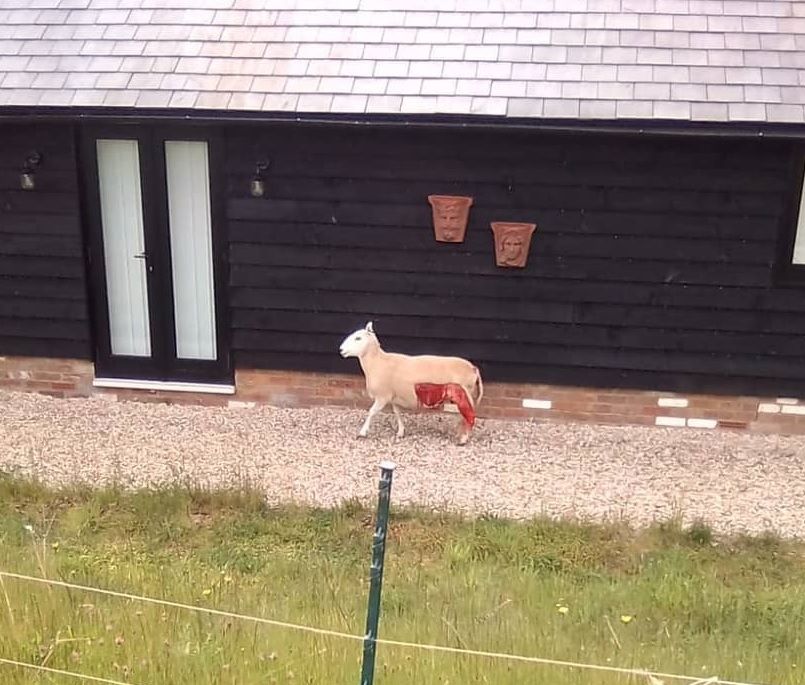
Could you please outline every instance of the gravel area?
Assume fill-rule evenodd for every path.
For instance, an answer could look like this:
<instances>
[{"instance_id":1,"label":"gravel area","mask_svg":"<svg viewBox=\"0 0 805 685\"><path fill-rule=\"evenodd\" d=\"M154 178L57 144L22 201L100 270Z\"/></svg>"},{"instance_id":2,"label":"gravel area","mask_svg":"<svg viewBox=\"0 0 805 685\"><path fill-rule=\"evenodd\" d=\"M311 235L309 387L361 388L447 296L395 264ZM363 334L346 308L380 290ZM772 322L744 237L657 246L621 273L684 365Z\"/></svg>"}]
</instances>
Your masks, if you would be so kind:
<instances>
[{"instance_id":1,"label":"gravel area","mask_svg":"<svg viewBox=\"0 0 805 685\"><path fill-rule=\"evenodd\" d=\"M805 442L804 438L667 428L479 420L466 447L454 445L455 415L435 412L406 417L406 438L396 439L392 413L377 416L366 440L354 438L366 413L339 409L220 408L113 401L101 398L59 400L28 393L0 392L0 470L36 476L53 485L72 482L117 483L128 487L151 486L177 481L209 487L247 483L262 488L269 500L329 505L354 497L374 504L379 462L388 458L397 463L391 504L415 503L476 514L486 512L515 518L537 514L593 520L627 520L638 526L679 514L686 522L700 517L719 532L761 532L768 529L785 536L805 538Z\"/></svg>"}]
</instances>

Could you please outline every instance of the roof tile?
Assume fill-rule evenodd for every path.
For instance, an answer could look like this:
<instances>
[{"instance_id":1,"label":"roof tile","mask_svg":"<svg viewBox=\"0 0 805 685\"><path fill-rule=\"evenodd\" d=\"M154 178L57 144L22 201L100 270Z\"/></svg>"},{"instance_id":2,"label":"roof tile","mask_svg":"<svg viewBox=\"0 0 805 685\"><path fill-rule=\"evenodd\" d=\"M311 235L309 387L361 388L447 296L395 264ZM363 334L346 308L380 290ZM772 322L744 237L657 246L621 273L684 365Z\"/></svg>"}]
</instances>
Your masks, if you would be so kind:
<instances>
[{"instance_id":1,"label":"roof tile","mask_svg":"<svg viewBox=\"0 0 805 685\"><path fill-rule=\"evenodd\" d=\"M503 81L493 81L491 91L491 96L504 97L513 97L511 98L524 97L526 94L527 81L501 80Z\"/></svg>"},{"instance_id":2,"label":"roof tile","mask_svg":"<svg viewBox=\"0 0 805 685\"><path fill-rule=\"evenodd\" d=\"M780 104L770 104L766 106L767 117L769 121L794 122L801 123L805 121L805 109L802 105Z\"/></svg>"},{"instance_id":3,"label":"roof tile","mask_svg":"<svg viewBox=\"0 0 805 685\"><path fill-rule=\"evenodd\" d=\"M584 45L593 46L608 46L613 47L622 45L620 38L620 32L609 30L591 30L589 29L585 31Z\"/></svg>"},{"instance_id":4,"label":"roof tile","mask_svg":"<svg viewBox=\"0 0 805 685\"><path fill-rule=\"evenodd\" d=\"M196 101L195 106L199 108L210 109L228 109L232 93L220 91L201 93ZM288 96L267 96L264 104L264 108L269 109L278 109L275 107L269 108L267 102L270 97L278 98L277 97L285 98Z\"/></svg>"},{"instance_id":5,"label":"roof tile","mask_svg":"<svg viewBox=\"0 0 805 685\"><path fill-rule=\"evenodd\" d=\"M65 89L57 89L55 90L48 90L42 92L37 104L41 106L71 106L76 91ZM124 91L111 91L114 93L120 93Z\"/></svg>"},{"instance_id":6,"label":"roof tile","mask_svg":"<svg viewBox=\"0 0 805 685\"><path fill-rule=\"evenodd\" d=\"M355 74L342 74L341 69L342 63L338 60L322 59L309 60L305 74L311 76L351 76Z\"/></svg>"},{"instance_id":7,"label":"roof tile","mask_svg":"<svg viewBox=\"0 0 805 685\"><path fill-rule=\"evenodd\" d=\"M527 84L526 96L530 98L557 98L561 97L562 91L562 83L557 81L535 81Z\"/></svg>"},{"instance_id":8,"label":"roof tile","mask_svg":"<svg viewBox=\"0 0 805 685\"><path fill-rule=\"evenodd\" d=\"M732 121L757 121L765 119L766 115L766 110L765 105L761 104L743 103L728 103L728 118Z\"/></svg>"},{"instance_id":9,"label":"roof tile","mask_svg":"<svg viewBox=\"0 0 805 685\"><path fill-rule=\"evenodd\" d=\"M616 117L621 118L651 118L653 115L653 102L649 101L642 101L629 100L625 101L616 101Z\"/></svg>"},{"instance_id":10,"label":"roof tile","mask_svg":"<svg viewBox=\"0 0 805 685\"><path fill-rule=\"evenodd\" d=\"M695 102L691 104L691 115L698 120L724 120L728 118L728 105L725 103L719 103L709 102L705 103Z\"/></svg>"},{"instance_id":11,"label":"roof tile","mask_svg":"<svg viewBox=\"0 0 805 685\"><path fill-rule=\"evenodd\" d=\"M704 66L709 63L709 56L708 51L704 50L688 49L674 49L672 52L672 64Z\"/></svg>"},{"instance_id":12,"label":"roof tile","mask_svg":"<svg viewBox=\"0 0 805 685\"><path fill-rule=\"evenodd\" d=\"M173 91L149 90L144 90L137 98L137 107L167 107L173 95ZM104 91L96 91L100 93Z\"/></svg>"},{"instance_id":13,"label":"roof tile","mask_svg":"<svg viewBox=\"0 0 805 685\"><path fill-rule=\"evenodd\" d=\"M759 83L770 85L805 85L805 74L795 69L774 69L764 68L760 70L762 75Z\"/></svg>"},{"instance_id":14,"label":"roof tile","mask_svg":"<svg viewBox=\"0 0 805 685\"><path fill-rule=\"evenodd\" d=\"M781 50L796 50L797 46L794 34L761 34L760 39L761 49L764 50L774 51Z\"/></svg>"},{"instance_id":15,"label":"roof tile","mask_svg":"<svg viewBox=\"0 0 805 685\"><path fill-rule=\"evenodd\" d=\"M654 101L653 115L660 119L689 119L691 115L691 104L686 102L674 102Z\"/></svg>"},{"instance_id":16,"label":"roof tile","mask_svg":"<svg viewBox=\"0 0 805 685\"><path fill-rule=\"evenodd\" d=\"M465 46L461 45L435 45L431 47L430 58L436 60L446 60L459 61L464 60L465 52ZM472 64L472 62L467 62L468 64Z\"/></svg>"},{"instance_id":17,"label":"roof tile","mask_svg":"<svg viewBox=\"0 0 805 685\"><path fill-rule=\"evenodd\" d=\"M603 47L568 47L566 53L566 59L570 62L588 64L596 64L602 62Z\"/></svg>"},{"instance_id":18,"label":"roof tile","mask_svg":"<svg viewBox=\"0 0 805 685\"><path fill-rule=\"evenodd\" d=\"M477 70L477 77L480 79L510 79L513 66L511 63L501 62L479 62Z\"/></svg>"},{"instance_id":19,"label":"roof tile","mask_svg":"<svg viewBox=\"0 0 805 685\"><path fill-rule=\"evenodd\" d=\"M386 91L387 94L392 95L414 95L419 94L422 88L422 78L398 78L396 79L390 79Z\"/></svg>"},{"instance_id":20,"label":"roof tile","mask_svg":"<svg viewBox=\"0 0 805 685\"><path fill-rule=\"evenodd\" d=\"M342 112L361 113L365 111L367 103L368 97L364 95L357 95L352 94L348 95L334 95L331 107L333 112Z\"/></svg>"},{"instance_id":21,"label":"roof tile","mask_svg":"<svg viewBox=\"0 0 805 685\"><path fill-rule=\"evenodd\" d=\"M746 101L753 102L778 103L782 101L782 94L780 86L771 86L765 85L761 86L747 85L744 89Z\"/></svg>"},{"instance_id":22,"label":"roof tile","mask_svg":"<svg viewBox=\"0 0 805 685\"><path fill-rule=\"evenodd\" d=\"M550 35L550 41L544 41L557 45L569 45L573 46L585 44L586 35L586 31L578 29L552 29Z\"/></svg>"},{"instance_id":23,"label":"roof tile","mask_svg":"<svg viewBox=\"0 0 805 685\"><path fill-rule=\"evenodd\" d=\"M507 115L514 117L541 117L544 111L544 100L537 98L517 98L509 101Z\"/></svg>"},{"instance_id":24,"label":"roof tile","mask_svg":"<svg viewBox=\"0 0 805 685\"><path fill-rule=\"evenodd\" d=\"M265 94L261 93L241 92L234 92L229 103L230 108L238 110L261 110L265 99Z\"/></svg>"},{"instance_id":25,"label":"roof tile","mask_svg":"<svg viewBox=\"0 0 805 685\"><path fill-rule=\"evenodd\" d=\"M402 106L402 96L369 95L367 106L367 111L384 112L388 112L392 113L400 111Z\"/></svg>"},{"instance_id":26,"label":"roof tile","mask_svg":"<svg viewBox=\"0 0 805 685\"><path fill-rule=\"evenodd\" d=\"M90 90L78 90L74 91L74 96L72 102L73 106L79 105L88 106L103 105L108 94L107 91L100 89L94 88ZM138 96L138 103L140 102L140 98ZM167 100L164 101L167 105Z\"/></svg>"},{"instance_id":27,"label":"roof tile","mask_svg":"<svg viewBox=\"0 0 805 685\"><path fill-rule=\"evenodd\" d=\"M653 31L621 31L620 34L619 45L622 47L653 47L655 44L655 35Z\"/></svg>"},{"instance_id":28,"label":"roof tile","mask_svg":"<svg viewBox=\"0 0 805 685\"><path fill-rule=\"evenodd\" d=\"M805 104L805 90L801 88L797 87L782 86L781 89L782 103L788 103Z\"/></svg>"},{"instance_id":29,"label":"roof tile","mask_svg":"<svg viewBox=\"0 0 805 685\"><path fill-rule=\"evenodd\" d=\"M547 72L547 65L538 63L516 63L512 65L512 78L520 80L533 81L544 80ZM471 67L466 74L455 74L471 78L475 76L476 71L472 67L472 63L455 63L463 67ZM445 67L445 75L447 75L447 64Z\"/></svg>"},{"instance_id":30,"label":"roof tile","mask_svg":"<svg viewBox=\"0 0 805 685\"><path fill-rule=\"evenodd\" d=\"M546 99L544 102L544 115L549 118L553 117L564 118L578 118L580 114L580 101L576 99Z\"/></svg>"},{"instance_id":31,"label":"roof tile","mask_svg":"<svg viewBox=\"0 0 805 685\"><path fill-rule=\"evenodd\" d=\"M472 80L461 80L457 82L456 95L478 96L490 96L492 81L489 79L474 79ZM529 84L530 87L535 84Z\"/></svg>"},{"instance_id":32,"label":"roof tile","mask_svg":"<svg viewBox=\"0 0 805 685\"><path fill-rule=\"evenodd\" d=\"M805 5L784 0L444 0L210 0L202 5L188 0L92 0L53 0L53 10L17 8L0 11L0 80L3 102L105 103L113 106L228 107L286 110L302 107L323 107L338 111L411 111L482 113L515 116L647 117L737 120L787 119L802 123L805 100Z\"/></svg>"},{"instance_id":33,"label":"roof tile","mask_svg":"<svg viewBox=\"0 0 805 685\"><path fill-rule=\"evenodd\" d=\"M373 61L359 60L344 60L340 65L338 73L339 75L360 77L370 77L373 75L375 65Z\"/></svg>"},{"instance_id":34,"label":"roof tile","mask_svg":"<svg viewBox=\"0 0 805 685\"><path fill-rule=\"evenodd\" d=\"M130 88L138 90L155 90L160 88L164 75L160 73L136 73L132 75L129 85ZM77 87L92 87L79 84L76 84ZM97 79L97 74L91 75Z\"/></svg>"},{"instance_id":35,"label":"roof tile","mask_svg":"<svg viewBox=\"0 0 805 685\"><path fill-rule=\"evenodd\" d=\"M132 76L130 73L122 72L114 72L110 73L100 73L94 87L106 89L123 89L127 88Z\"/></svg>"},{"instance_id":36,"label":"roof tile","mask_svg":"<svg viewBox=\"0 0 805 685\"><path fill-rule=\"evenodd\" d=\"M616 118L616 101L600 100L582 100L580 103L580 117L584 119L612 119Z\"/></svg>"},{"instance_id":37,"label":"roof tile","mask_svg":"<svg viewBox=\"0 0 805 685\"><path fill-rule=\"evenodd\" d=\"M578 13L571 16L570 28L591 29L603 29L605 24L605 19L606 15L601 13Z\"/></svg>"},{"instance_id":38,"label":"roof tile","mask_svg":"<svg viewBox=\"0 0 805 685\"><path fill-rule=\"evenodd\" d=\"M389 84L389 79L383 78L356 78L354 82L354 87L353 92L358 94L377 95L381 95L386 92L386 89ZM369 100L370 106L373 101L371 97Z\"/></svg>"},{"instance_id":39,"label":"roof tile","mask_svg":"<svg viewBox=\"0 0 805 685\"><path fill-rule=\"evenodd\" d=\"M470 112L474 114L499 115L505 115L508 102L506 98L478 97L473 97L471 103L470 108Z\"/></svg>"},{"instance_id":40,"label":"roof tile","mask_svg":"<svg viewBox=\"0 0 805 685\"><path fill-rule=\"evenodd\" d=\"M199 93L191 91L185 91L181 92L174 92L171 97L168 106L173 107L189 109L194 107L198 99ZM261 93L259 96L261 105L264 97Z\"/></svg>"},{"instance_id":41,"label":"roof tile","mask_svg":"<svg viewBox=\"0 0 805 685\"><path fill-rule=\"evenodd\" d=\"M436 111L440 113L462 113L467 111L472 105L472 98L463 96L437 96Z\"/></svg>"},{"instance_id":42,"label":"roof tile","mask_svg":"<svg viewBox=\"0 0 805 685\"><path fill-rule=\"evenodd\" d=\"M414 77L440 77L442 74L442 69L443 65L441 62L425 61L412 61L409 66L408 75Z\"/></svg>"},{"instance_id":43,"label":"roof tile","mask_svg":"<svg viewBox=\"0 0 805 685\"><path fill-rule=\"evenodd\" d=\"M605 14L605 22L604 24L606 29L617 29L621 30L628 29L635 29L639 28L639 18L637 14L631 13L622 13L617 13Z\"/></svg>"}]
</instances>

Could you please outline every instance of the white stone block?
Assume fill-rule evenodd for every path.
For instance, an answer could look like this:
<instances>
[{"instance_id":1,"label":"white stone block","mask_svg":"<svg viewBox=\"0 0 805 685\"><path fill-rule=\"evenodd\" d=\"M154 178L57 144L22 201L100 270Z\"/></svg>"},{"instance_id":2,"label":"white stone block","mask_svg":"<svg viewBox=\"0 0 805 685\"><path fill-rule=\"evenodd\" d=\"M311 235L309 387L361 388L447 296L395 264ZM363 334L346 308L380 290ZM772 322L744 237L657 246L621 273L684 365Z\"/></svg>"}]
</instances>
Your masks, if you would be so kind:
<instances>
[{"instance_id":1,"label":"white stone block","mask_svg":"<svg viewBox=\"0 0 805 685\"><path fill-rule=\"evenodd\" d=\"M552 400L530 399L522 399L522 408L539 409L548 410L552 409Z\"/></svg>"},{"instance_id":2,"label":"white stone block","mask_svg":"<svg viewBox=\"0 0 805 685\"><path fill-rule=\"evenodd\" d=\"M762 403L758 405L758 413L773 414L780 413L781 406L777 404L767 403Z\"/></svg>"},{"instance_id":3,"label":"white stone block","mask_svg":"<svg viewBox=\"0 0 805 685\"><path fill-rule=\"evenodd\" d=\"M686 419L681 417L658 416L655 420L655 425L659 426L680 427L684 427L686 424Z\"/></svg>"},{"instance_id":4,"label":"white stone block","mask_svg":"<svg viewBox=\"0 0 805 685\"><path fill-rule=\"evenodd\" d=\"M690 402L685 398L667 398L659 398L657 402L658 406L663 407L687 408Z\"/></svg>"},{"instance_id":5,"label":"white stone block","mask_svg":"<svg viewBox=\"0 0 805 685\"><path fill-rule=\"evenodd\" d=\"M713 419L693 418L689 418L687 422L688 427L694 428L711 429L716 428L717 424L717 420Z\"/></svg>"}]
</instances>

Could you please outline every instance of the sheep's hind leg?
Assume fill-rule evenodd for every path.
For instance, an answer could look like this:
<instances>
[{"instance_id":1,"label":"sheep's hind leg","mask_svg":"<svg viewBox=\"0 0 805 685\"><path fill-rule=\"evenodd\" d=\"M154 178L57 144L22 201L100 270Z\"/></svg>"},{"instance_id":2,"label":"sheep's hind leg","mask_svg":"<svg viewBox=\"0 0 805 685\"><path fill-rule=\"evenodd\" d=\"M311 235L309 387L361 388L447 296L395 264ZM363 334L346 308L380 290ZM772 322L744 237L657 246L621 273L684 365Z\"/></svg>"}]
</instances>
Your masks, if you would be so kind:
<instances>
[{"instance_id":1,"label":"sheep's hind leg","mask_svg":"<svg viewBox=\"0 0 805 685\"><path fill-rule=\"evenodd\" d=\"M469 427L462 421L462 422L459 428L458 441L458 445L466 445L469 439L470 435Z\"/></svg>"},{"instance_id":2,"label":"sheep's hind leg","mask_svg":"<svg viewBox=\"0 0 805 685\"><path fill-rule=\"evenodd\" d=\"M400 410L396 404L392 404L393 411L395 416L397 420L397 437L400 438L404 437L404 428L401 416Z\"/></svg>"},{"instance_id":3,"label":"sheep's hind leg","mask_svg":"<svg viewBox=\"0 0 805 685\"><path fill-rule=\"evenodd\" d=\"M389 401L387 400L375 399L361 428L358 435L360 437L367 437L372 418L383 409Z\"/></svg>"}]
</instances>

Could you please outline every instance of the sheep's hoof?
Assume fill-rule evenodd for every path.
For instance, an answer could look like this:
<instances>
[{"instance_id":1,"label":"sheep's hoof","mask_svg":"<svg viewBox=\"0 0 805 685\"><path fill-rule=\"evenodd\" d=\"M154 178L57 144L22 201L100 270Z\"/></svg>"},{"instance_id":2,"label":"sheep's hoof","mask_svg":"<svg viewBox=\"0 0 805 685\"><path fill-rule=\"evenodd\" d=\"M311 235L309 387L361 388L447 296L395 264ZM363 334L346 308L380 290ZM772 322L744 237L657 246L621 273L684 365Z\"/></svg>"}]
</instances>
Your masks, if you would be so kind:
<instances>
[{"instance_id":1,"label":"sheep's hoof","mask_svg":"<svg viewBox=\"0 0 805 685\"><path fill-rule=\"evenodd\" d=\"M398 430L396 434L397 438L403 438L405 434L404 430Z\"/></svg>"},{"instance_id":2,"label":"sheep's hoof","mask_svg":"<svg viewBox=\"0 0 805 685\"><path fill-rule=\"evenodd\" d=\"M366 432L360 431L362 432L357 433L356 438L357 439L364 439L367 437L368 433Z\"/></svg>"},{"instance_id":3,"label":"sheep's hoof","mask_svg":"<svg viewBox=\"0 0 805 685\"><path fill-rule=\"evenodd\" d=\"M458 441L458 445L462 446L467 444L469 437L468 435L463 435L459 437Z\"/></svg>"}]
</instances>

